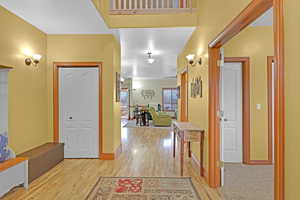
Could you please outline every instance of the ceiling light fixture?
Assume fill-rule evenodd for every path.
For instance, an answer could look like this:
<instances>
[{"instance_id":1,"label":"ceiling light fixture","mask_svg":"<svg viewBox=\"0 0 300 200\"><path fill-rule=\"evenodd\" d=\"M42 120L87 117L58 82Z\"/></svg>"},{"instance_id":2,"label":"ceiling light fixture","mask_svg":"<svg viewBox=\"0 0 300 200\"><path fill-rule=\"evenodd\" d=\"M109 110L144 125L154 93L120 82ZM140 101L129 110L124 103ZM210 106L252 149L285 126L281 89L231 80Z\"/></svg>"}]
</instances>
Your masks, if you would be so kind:
<instances>
[{"instance_id":1,"label":"ceiling light fixture","mask_svg":"<svg viewBox=\"0 0 300 200\"><path fill-rule=\"evenodd\" d=\"M150 56L153 54L150 52L146 53L148 54L148 63L151 64L155 62L155 59L151 57L153 56Z\"/></svg>"}]
</instances>

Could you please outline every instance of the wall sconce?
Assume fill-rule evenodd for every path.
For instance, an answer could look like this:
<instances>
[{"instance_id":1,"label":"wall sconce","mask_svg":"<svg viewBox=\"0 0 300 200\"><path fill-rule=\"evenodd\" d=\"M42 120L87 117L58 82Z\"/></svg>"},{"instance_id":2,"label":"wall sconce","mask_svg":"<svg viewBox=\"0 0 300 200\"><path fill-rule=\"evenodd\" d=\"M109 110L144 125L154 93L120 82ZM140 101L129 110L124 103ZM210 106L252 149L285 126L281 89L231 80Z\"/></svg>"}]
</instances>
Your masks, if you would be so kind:
<instances>
[{"instance_id":1,"label":"wall sconce","mask_svg":"<svg viewBox=\"0 0 300 200\"><path fill-rule=\"evenodd\" d=\"M37 66L39 63L42 57L41 55L37 54L34 54L30 55L26 55L25 62L25 64L29 66L33 64L33 65Z\"/></svg>"},{"instance_id":2,"label":"wall sconce","mask_svg":"<svg viewBox=\"0 0 300 200\"><path fill-rule=\"evenodd\" d=\"M202 65L200 64L202 64L202 60L201 56L197 62L195 62L195 55L194 54L190 54L186 56L186 60L187 59L189 64L192 66L196 66L196 64Z\"/></svg>"}]
</instances>

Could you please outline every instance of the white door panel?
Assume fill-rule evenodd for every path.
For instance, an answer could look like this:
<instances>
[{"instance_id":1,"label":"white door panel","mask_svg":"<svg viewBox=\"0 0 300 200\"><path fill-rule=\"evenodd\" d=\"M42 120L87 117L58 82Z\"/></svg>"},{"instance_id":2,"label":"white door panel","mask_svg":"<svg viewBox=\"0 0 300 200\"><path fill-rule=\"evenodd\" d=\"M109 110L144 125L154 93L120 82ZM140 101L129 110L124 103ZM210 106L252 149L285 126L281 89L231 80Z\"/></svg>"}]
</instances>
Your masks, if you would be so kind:
<instances>
[{"instance_id":1,"label":"white door panel","mask_svg":"<svg viewBox=\"0 0 300 200\"><path fill-rule=\"evenodd\" d=\"M242 161L242 98L242 67L241 63L225 63L221 70L220 93L220 108L222 112L221 120L221 157L222 161L226 162L241 163Z\"/></svg>"},{"instance_id":2,"label":"white door panel","mask_svg":"<svg viewBox=\"0 0 300 200\"><path fill-rule=\"evenodd\" d=\"M99 102L99 75L98 68L59 68L59 75L60 78L59 83L60 117L60 142L65 143L65 158L95 158L99 157L98 153L99 145Z\"/></svg>"}]
</instances>

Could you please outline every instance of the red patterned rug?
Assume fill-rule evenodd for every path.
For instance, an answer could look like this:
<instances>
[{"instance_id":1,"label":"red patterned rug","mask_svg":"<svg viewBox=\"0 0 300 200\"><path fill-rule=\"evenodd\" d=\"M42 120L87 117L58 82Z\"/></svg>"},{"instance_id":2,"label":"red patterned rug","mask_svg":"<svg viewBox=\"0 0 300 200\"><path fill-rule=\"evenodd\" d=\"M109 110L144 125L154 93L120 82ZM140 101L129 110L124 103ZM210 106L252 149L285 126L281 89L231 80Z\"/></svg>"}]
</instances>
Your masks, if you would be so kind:
<instances>
[{"instance_id":1,"label":"red patterned rug","mask_svg":"<svg viewBox=\"0 0 300 200\"><path fill-rule=\"evenodd\" d=\"M200 200L200 199L192 183L190 178L163 178L127 177L101 177L96 184L86 199L89 200Z\"/></svg>"}]
</instances>

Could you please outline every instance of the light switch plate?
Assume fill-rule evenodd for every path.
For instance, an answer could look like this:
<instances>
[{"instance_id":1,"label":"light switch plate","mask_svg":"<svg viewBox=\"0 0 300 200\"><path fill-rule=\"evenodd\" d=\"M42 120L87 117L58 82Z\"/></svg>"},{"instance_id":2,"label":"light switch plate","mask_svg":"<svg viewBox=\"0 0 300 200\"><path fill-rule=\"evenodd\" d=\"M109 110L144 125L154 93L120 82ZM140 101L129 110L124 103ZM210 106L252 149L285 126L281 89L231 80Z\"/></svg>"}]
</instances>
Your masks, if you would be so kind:
<instances>
[{"instance_id":1,"label":"light switch plate","mask_svg":"<svg viewBox=\"0 0 300 200\"><path fill-rule=\"evenodd\" d=\"M256 108L257 110L261 110L261 104L256 104Z\"/></svg>"}]
</instances>

